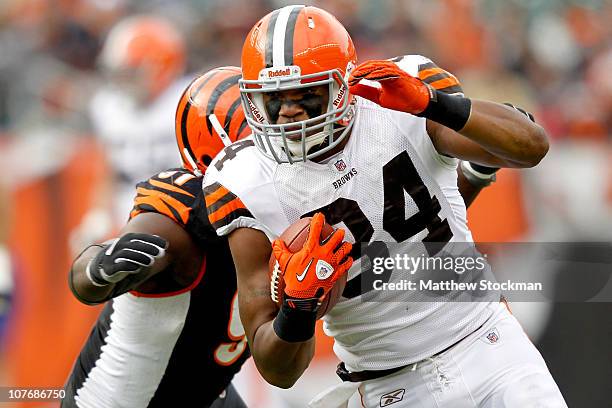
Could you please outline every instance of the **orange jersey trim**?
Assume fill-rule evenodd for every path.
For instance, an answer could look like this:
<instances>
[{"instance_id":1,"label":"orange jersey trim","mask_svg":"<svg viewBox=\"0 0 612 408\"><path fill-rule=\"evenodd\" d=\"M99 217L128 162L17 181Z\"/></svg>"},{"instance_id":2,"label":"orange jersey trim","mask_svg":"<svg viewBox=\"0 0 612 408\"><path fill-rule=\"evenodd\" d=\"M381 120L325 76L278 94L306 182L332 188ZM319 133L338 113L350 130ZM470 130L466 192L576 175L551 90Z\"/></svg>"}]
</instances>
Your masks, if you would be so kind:
<instances>
[{"instance_id":1,"label":"orange jersey trim","mask_svg":"<svg viewBox=\"0 0 612 408\"><path fill-rule=\"evenodd\" d=\"M446 78L435 81L429 84L431 86L435 89L440 90L449 87L460 85L456 78L450 77Z\"/></svg>"},{"instance_id":2,"label":"orange jersey trim","mask_svg":"<svg viewBox=\"0 0 612 408\"><path fill-rule=\"evenodd\" d=\"M240 209L246 209L246 207L238 197L236 197L209 215L209 220L211 224L213 224L221 220L233 212Z\"/></svg>"},{"instance_id":3,"label":"orange jersey trim","mask_svg":"<svg viewBox=\"0 0 612 408\"><path fill-rule=\"evenodd\" d=\"M431 76L438 74L448 74L448 72L440 68L429 68L431 69L426 69L419 72L418 77L419 75L419 79L424 80Z\"/></svg>"},{"instance_id":4,"label":"orange jersey trim","mask_svg":"<svg viewBox=\"0 0 612 408\"><path fill-rule=\"evenodd\" d=\"M206 195L205 200L208 208L209 207L210 207L220 199L224 196L231 192L228 189L221 185L219 185L219 186L213 193L209 194Z\"/></svg>"}]
</instances>

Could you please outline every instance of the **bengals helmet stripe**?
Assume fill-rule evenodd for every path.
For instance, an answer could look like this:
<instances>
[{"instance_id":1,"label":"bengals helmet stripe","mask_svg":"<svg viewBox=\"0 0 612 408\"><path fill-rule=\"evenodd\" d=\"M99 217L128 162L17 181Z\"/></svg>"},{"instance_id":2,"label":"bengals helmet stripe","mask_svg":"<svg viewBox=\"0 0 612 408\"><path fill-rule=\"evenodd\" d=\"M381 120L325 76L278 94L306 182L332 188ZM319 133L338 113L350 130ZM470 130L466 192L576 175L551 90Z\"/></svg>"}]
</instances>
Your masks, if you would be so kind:
<instances>
[{"instance_id":1,"label":"bengals helmet stripe","mask_svg":"<svg viewBox=\"0 0 612 408\"><path fill-rule=\"evenodd\" d=\"M271 14L267 29L266 37L265 58L265 63L266 67L273 67L273 40L272 42L275 27L278 16L280 9L278 9Z\"/></svg>"},{"instance_id":2,"label":"bengals helmet stripe","mask_svg":"<svg viewBox=\"0 0 612 408\"><path fill-rule=\"evenodd\" d=\"M236 75L225 79L218 84L212 92L206 108L206 123L208 131L212 134L212 124L209 117L212 114L214 114L215 108L219 100L223 93L233 86L237 85L241 75ZM237 99L239 102L239 97ZM226 121L227 123L227 116Z\"/></svg>"},{"instance_id":3,"label":"bengals helmet stripe","mask_svg":"<svg viewBox=\"0 0 612 408\"><path fill-rule=\"evenodd\" d=\"M225 119L224 126L223 126L226 132L229 133L229 129L232 120L234 112L241 107L241 101L239 96L232 104L229 109L227 113L227 115Z\"/></svg>"},{"instance_id":4,"label":"bengals helmet stripe","mask_svg":"<svg viewBox=\"0 0 612 408\"><path fill-rule=\"evenodd\" d=\"M244 112L241 107L238 81L241 77L240 68L227 66L214 69L199 76L189 85L181 97L176 110L175 125L177 142L184 167L199 175L204 173L208 165L217 154L225 147L249 135L248 125L242 125L245 120Z\"/></svg>"},{"instance_id":5,"label":"bengals helmet stripe","mask_svg":"<svg viewBox=\"0 0 612 408\"><path fill-rule=\"evenodd\" d=\"M239 129L238 134L240 135L248 125L248 123L245 116L242 122Z\"/></svg>"},{"instance_id":6,"label":"bengals helmet stripe","mask_svg":"<svg viewBox=\"0 0 612 408\"><path fill-rule=\"evenodd\" d=\"M181 119L181 137L183 145L183 150L180 151L182 157L183 156L188 154L194 162L198 159L194 154L193 150L190 145L187 129L187 120L189 111L192 105L192 100L203 88L212 78L214 78L216 73L214 73L208 78L193 91L192 96L187 99L187 102L182 114ZM196 78L185 90L181 98L182 101L185 97L185 96L189 91L191 87L199 78Z\"/></svg>"}]
</instances>

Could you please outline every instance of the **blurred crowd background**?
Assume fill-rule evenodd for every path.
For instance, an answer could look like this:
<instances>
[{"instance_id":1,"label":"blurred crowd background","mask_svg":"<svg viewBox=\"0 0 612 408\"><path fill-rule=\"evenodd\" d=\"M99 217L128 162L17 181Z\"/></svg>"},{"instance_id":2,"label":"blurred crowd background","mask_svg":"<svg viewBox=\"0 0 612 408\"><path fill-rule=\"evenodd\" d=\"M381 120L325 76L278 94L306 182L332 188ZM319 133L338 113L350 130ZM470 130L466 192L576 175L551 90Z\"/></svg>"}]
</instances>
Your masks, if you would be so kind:
<instances>
[{"instance_id":1,"label":"blurred crowd background","mask_svg":"<svg viewBox=\"0 0 612 408\"><path fill-rule=\"evenodd\" d=\"M248 30L263 15L290 2L275 0L4 0L0 2L0 385L61 387L100 309L81 305L70 295L66 279L71 260L84 244L111 236L127 217L134 182L180 162L174 139L174 110L182 90L196 73L221 65L239 65L241 47ZM360 61L421 53L460 78L467 96L513 103L532 112L551 137L551 151L538 168L520 171L501 170L496 183L485 191L469 211L469 222L477 241L611 241L612 228L612 1L602 0L331 0L305 2L329 10L345 25L353 37ZM612 380L612 308L610 303L515 303L515 312L544 356L570 407L610 407L608 387ZM295 389L280 394L262 387L251 365L238 381L246 398L255 406L304 406L309 396L326 387L335 363L328 340L321 338L315 362ZM116 24L133 25L136 20L149 40L128 51L120 50L121 33Z\"/></svg>"}]
</instances>

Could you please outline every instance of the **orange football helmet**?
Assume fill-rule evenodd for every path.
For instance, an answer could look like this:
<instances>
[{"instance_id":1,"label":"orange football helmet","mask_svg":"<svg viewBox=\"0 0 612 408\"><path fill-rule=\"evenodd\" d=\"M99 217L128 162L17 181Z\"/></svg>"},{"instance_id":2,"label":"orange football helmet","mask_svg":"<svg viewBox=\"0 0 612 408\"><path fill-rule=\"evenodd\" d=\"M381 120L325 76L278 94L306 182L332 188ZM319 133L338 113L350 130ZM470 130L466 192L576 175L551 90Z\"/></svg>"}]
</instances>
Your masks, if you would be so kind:
<instances>
[{"instance_id":1,"label":"orange football helmet","mask_svg":"<svg viewBox=\"0 0 612 408\"><path fill-rule=\"evenodd\" d=\"M240 68L228 66L214 69L207 72L196 78L186 89L180 99L175 116L175 131L178 145L184 167L202 175L214 157L226 146L249 135L250 131L240 104L240 97L238 82L241 76Z\"/></svg>"},{"instance_id":2,"label":"orange football helmet","mask_svg":"<svg viewBox=\"0 0 612 408\"><path fill-rule=\"evenodd\" d=\"M262 18L250 31L243 46L242 63L243 76L240 82L241 99L248 123L254 134L255 143L265 155L280 162L302 161L317 157L335 147L350 131L353 115L353 99L349 94L346 81L350 72L356 63L356 51L350 36L340 22L330 14L316 7L290 5L274 11ZM271 123L263 101L263 94L312 86L329 85L329 102L321 115L302 121L279 125ZM309 153L311 147L323 145L326 141L327 145Z\"/></svg>"},{"instance_id":3,"label":"orange football helmet","mask_svg":"<svg viewBox=\"0 0 612 408\"><path fill-rule=\"evenodd\" d=\"M150 97L155 97L173 82L184 71L186 63L186 49L185 40L177 29L169 22L157 16L143 16L130 17L120 22L111 29L107 37L100 55L100 62L103 68L111 73L117 73L121 74L126 71L135 71L137 75L144 77L144 82Z\"/></svg>"}]
</instances>

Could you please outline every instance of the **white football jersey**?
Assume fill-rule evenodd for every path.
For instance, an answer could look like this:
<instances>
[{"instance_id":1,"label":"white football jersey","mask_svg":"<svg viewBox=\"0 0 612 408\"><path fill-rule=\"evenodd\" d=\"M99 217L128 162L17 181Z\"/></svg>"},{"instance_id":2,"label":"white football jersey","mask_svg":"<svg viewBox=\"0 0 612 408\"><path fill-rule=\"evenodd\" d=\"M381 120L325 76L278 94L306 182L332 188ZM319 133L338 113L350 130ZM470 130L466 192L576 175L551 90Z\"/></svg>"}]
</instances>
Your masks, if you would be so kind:
<instances>
[{"instance_id":1,"label":"white football jersey","mask_svg":"<svg viewBox=\"0 0 612 408\"><path fill-rule=\"evenodd\" d=\"M208 168L205 176L204 189L208 196L223 197L209 204L209 220L219 235L226 235L238 228L247 227L261 230L272 240L300 218L318 211L324 212L327 223L347 229L346 240L359 243L387 242L472 242L472 237L466 225L466 208L457 186L457 160L439 155L426 132L425 119L401 112L393 111L361 98L357 98L355 120L350 138L342 151L324 163L307 162L279 164L265 157L250 139L237 142L220 153ZM365 301L362 285L367 279L359 275L369 266L356 260L349 271L347 287L342 298L325 317L325 332L335 339L334 351L351 371L386 369L419 361L446 348L480 327L490 315L487 302L464 302L424 301L420 291L386 291L383 301ZM420 66L430 61L422 56L403 57L400 66L416 77ZM405 278L394 271L389 281Z\"/></svg>"},{"instance_id":2,"label":"white football jersey","mask_svg":"<svg viewBox=\"0 0 612 408\"><path fill-rule=\"evenodd\" d=\"M124 93L112 87L105 87L98 91L92 99L90 107L90 116L94 132L106 148L111 166L117 177L118 184L115 193L115 213L121 223L125 222L125 214L129 213L133 204L134 190L136 183L163 169L181 166L180 156L176 148L175 125L174 115L181 94L189 83L189 78L185 77L178 80L168 87L155 101L145 106L137 106L132 99Z\"/></svg>"}]
</instances>

